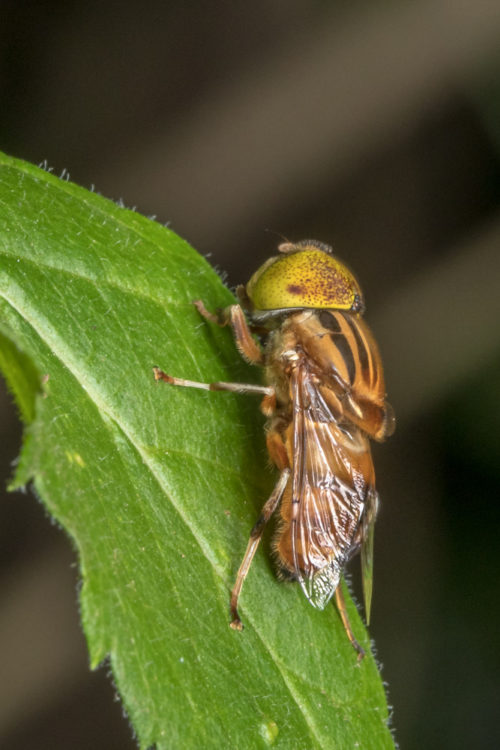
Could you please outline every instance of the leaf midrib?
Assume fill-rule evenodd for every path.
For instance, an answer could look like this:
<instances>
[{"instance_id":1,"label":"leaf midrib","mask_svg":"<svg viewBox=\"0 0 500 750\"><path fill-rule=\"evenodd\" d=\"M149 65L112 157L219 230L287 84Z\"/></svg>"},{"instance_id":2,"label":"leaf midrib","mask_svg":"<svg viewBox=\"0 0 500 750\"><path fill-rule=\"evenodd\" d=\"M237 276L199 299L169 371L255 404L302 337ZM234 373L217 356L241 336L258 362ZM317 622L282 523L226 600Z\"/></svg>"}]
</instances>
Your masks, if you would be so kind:
<instances>
[{"instance_id":1,"label":"leaf midrib","mask_svg":"<svg viewBox=\"0 0 500 750\"><path fill-rule=\"evenodd\" d=\"M116 416L112 407L91 387L87 387L80 376L80 368L70 359L64 359L65 347L58 345L57 336L54 340L44 334L43 328L36 325L37 316L31 315L6 295L2 295L8 304L28 323L57 359L69 370L99 411L103 412L125 436L131 445L141 457L160 489L164 493L186 527L190 532L205 558L212 567L215 573L221 581L225 584L225 577L221 568L211 553L210 546L196 529L193 529L182 509L173 501L170 487L161 474L156 471L156 463L144 448L132 429L121 424L121 420ZM298 699L271 647L265 640L251 615L247 613L246 617L251 621L255 631L281 676L282 680L292 699L301 713L305 722L320 747L321 745L315 724ZM156 515L156 508L152 508Z\"/></svg>"},{"instance_id":2,"label":"leaf midrib","mask_svg":"<svg viewBox=\"0 0 500 750\"><path fill-rule=\"evenodd\" d=\"M43 260L28 258L24 256L22 259L23 263L29 264L35 268L40 269L57 272L66 275L71 278L85 281L95 286L100 285L119 291L136 299L138 298L156 304L164 309L166 305L176 308L184 308L188 309L193 306L191 302L180 302L179 300L160 295L156 296L137 287L122 284L112 279L95 276L78 271L78 272L68 269L61 265L49 263ZM10 260L16 257L14 253L7 252L2 248L0 248L0 257L4 257Z\"/></svg>"}]
</instances>

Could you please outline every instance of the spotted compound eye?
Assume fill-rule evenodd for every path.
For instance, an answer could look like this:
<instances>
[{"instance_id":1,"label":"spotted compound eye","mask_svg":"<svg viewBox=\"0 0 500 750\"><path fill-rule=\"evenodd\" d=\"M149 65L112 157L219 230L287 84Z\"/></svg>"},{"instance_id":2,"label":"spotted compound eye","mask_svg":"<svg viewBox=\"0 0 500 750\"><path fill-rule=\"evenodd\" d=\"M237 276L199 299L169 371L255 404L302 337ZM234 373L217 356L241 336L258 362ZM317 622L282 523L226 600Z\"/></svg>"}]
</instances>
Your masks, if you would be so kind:
<instances>
[{"instance_id":1,"label":"spotted compound eye","mask_svg":"<svg viewBox=\"0 0 500 750\"><path fill-rule=\"evenodd\" d=\"M256 310L273 310L293 308L332 309L353 312L363 312L363 299L361 290L355 278L345 265L328 252L327 246L316 245L311 241L294 244L288 243L280 247L284 255L269 259L252 277L246 287L246 292Z\"/></svg>"}]
</instances>

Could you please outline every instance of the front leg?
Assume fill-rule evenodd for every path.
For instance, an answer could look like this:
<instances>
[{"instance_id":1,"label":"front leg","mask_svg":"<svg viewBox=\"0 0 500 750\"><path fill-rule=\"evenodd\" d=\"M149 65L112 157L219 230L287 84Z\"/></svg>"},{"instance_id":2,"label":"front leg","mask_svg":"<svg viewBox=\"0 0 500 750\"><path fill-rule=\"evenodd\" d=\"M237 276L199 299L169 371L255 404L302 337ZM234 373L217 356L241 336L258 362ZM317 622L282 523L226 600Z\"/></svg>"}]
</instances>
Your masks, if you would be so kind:
<instances>
[{"instance_id":1,"label":"front leg","mask_svg":"<svg viewBox=\"0 0 500 750\"><path fill-rule=\"evenodd\" d=\"M238 304L232 305L222 310L216 315L207 311L202 300L196 300L193 304L204 318L222 327L230 324L232 329L236 345L240 353L245 360L251 364L263 364L263 354L261 349L253 337L242 307Z\"/></svg>"}]
</instances>

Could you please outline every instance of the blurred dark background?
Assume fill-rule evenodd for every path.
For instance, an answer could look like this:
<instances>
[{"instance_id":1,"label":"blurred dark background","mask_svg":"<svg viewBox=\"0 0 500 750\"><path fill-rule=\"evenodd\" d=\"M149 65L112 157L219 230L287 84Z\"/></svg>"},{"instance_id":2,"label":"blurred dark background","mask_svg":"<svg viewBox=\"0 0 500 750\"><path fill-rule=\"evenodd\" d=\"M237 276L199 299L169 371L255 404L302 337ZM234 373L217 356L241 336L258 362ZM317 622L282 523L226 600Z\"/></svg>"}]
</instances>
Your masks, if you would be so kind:
<instances>
[{"instance_id":1,"label":"blurred dark background","mask_svg":"<svg viewBox=\"0 0 500 750\"><path fill-rule=\"evenodd\" d=\"M292 239L311 237L331 243L362 280L368 305L367 317L384 354L389 395L399 419L396 435L375 453L382 507L377 529L373 634L394 710L394 727L402 748L500 748L499 687L500 656L499 601L500 552L500 4L495 0L420 0L414 3L277 0L202 2L4 2L0 6L0 149L71 175L71 179L167 223L227 273L230 286L245 280L276 248L279 232ZM13 750L57 748L122 750L135 745L105 669L90 674L77 611L77 571L69 541L50 522L32 494L5 494L0 505L0 746ZM13 405L3 391L0 397L1 469L8 478L22 438Z\"/></svg>"}]
</instances>

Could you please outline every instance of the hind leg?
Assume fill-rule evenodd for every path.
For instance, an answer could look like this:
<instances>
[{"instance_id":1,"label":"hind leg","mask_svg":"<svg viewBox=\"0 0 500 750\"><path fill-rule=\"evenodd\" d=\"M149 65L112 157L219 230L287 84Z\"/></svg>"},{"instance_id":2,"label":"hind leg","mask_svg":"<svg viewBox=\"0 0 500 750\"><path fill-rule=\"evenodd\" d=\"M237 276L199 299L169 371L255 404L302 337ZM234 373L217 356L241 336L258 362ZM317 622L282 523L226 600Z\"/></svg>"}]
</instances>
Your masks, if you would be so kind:
<instances>
[{"instance_id":1,"label":"hind leg","mask_svg":"<svg viewBox=\"0 0 500 750\"><path fill-rule=\"evenodd\" d=\"M339 582L335 592L335 596L337 608L347 635L352 645L358 654L358 662L365 657L365 651L358 642L355 637L349 620L344 597L341 586L341 582Z\"/></svg>"},{"instance_id":2,"label":"hind leg","mask_svg":"<svg viewBox=\"0 0 500 750\"><path fill-rule=\"evenodd\" d=\"M243 627L237 610L239 597L245 579L262 536L265 527L270 518L278 505L290 476L290 469L286 468L281 473L280 477L270 497L266 502L258 519L251 532L250 537L244 557L237 574L236 580L231 595L231 600L230 604L232 620L230 624L231 628L242 631Z\"/></svg>"}]
</instances>

